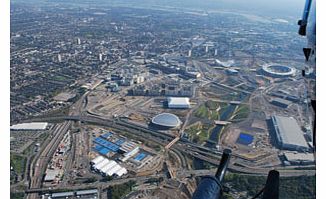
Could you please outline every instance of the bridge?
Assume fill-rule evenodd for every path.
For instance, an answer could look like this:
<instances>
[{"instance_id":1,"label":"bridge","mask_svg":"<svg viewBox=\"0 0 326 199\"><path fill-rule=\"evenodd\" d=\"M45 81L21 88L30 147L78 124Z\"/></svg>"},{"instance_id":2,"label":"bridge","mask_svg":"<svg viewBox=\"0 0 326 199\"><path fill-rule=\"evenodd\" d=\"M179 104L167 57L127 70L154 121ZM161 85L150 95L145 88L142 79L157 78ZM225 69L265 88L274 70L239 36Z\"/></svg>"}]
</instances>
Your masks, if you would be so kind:
<instances>
[{"instance_id":1,"label":"bridge","mask_svg":"<svg viewBox=\"0 0 326 199\"><path fill-rule=\"evenodd\" d=\"M243 89L235 88L224 84L213 82L214 85L218 87L220 87L231 90L232 91L238 92L242 92L247 94L251 94L252 93Z\"/></svg>"},{"instance_id":2,"label":"bridge","mask_svg":"<svg viewBox=\"0 0 326 199\"><path fill-rule=\"evenodd\" d=\"M220 125L224 126L231 123L232 122L226 121L214 120L215 125Z\"/></svg>"},{"instance_id":3,"label":"bridge","mask_svg":"<svg viewBox=\"0 0 326 199\"><path fill-rule=\"evenodd\" d=\"M176 138L172 140L169 144L165 146L165 149L168 149L178 141L180 140L180 138L178 135Z\"/></svg>"}]
</instances>

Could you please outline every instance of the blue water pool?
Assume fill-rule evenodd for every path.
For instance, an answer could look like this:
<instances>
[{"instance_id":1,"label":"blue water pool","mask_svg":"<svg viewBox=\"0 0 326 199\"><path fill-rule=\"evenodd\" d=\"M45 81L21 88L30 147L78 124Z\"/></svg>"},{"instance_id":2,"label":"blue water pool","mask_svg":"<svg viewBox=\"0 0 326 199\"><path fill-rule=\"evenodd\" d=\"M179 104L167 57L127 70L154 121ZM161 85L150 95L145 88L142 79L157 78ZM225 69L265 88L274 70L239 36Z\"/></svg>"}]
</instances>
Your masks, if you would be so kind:
<instances>
[{"instance_id":1,"label":"blue water pool","mask_svg":"<svg viewBox=\"0 0 326 199\"><path fill-rule=\"evenodd\" d=\"M244 133L241 133L237 141L237 143L245 145L248 145L252 143L254 138L252 135Z\"/></svg>"}]
</instances>

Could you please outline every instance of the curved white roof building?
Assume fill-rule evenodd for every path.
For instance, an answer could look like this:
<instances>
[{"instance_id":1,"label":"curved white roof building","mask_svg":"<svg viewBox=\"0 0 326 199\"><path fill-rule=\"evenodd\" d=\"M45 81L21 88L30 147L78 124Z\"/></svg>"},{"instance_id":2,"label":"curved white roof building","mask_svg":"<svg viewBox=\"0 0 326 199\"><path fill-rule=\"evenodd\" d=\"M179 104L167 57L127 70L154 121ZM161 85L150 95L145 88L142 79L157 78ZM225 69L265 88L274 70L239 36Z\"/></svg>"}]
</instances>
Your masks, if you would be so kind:
<instances>
[{"instance_id":1,"label":"curved white roof building","mask_svg":"<svg viewBox=\"0 0 326 199\"><path fill-rule=\"evenodd\" d=\"M175 128L180 126L182 122L181 121L176 115L169 113L162 113L152 118L152 124L154 124L162 127L171 128Z\"/></svg>"}]
</instances>

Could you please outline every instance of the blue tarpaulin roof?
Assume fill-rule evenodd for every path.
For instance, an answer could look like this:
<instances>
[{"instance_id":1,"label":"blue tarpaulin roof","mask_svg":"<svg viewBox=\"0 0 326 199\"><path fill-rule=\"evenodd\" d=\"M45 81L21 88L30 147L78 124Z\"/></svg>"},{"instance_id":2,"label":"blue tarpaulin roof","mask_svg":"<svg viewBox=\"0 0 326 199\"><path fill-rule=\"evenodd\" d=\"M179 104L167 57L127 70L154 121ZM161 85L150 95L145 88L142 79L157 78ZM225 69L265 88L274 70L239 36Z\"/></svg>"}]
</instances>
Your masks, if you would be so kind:
<instances>
[{"instance_id":1,"label":"blue tarpaulin roof","mask_svg":"<svg viewBox=\"0 0 326 199\"><path fill-rule=\"evenodd\" d=\"M114 143L118 145L119 145L119 146L125 142L125 140L123 139L120 139Z\"/></svg>"},{"instance_id":2,"label":"blue tarpaulin roof","mask_svg":"<svg viewBox=\"0 0 326 199\"><path fill-rule=\"evenodd\" d=\"M112 136L114 134L110 132L106 133L99 136L102 137L106 139Z\"/></svg>"},{"instance_id":3,"label":"blue tarpaulin roof","mask_svg":"<svg viewBox=\"0 0 326 199\"><path fill-rule=\"evenodd\" d=\"M110 151L110 150L106 148L102 148L99 152L100 154L105 155L109 153Z\"/></svg>"},{"instance_id":4,"label":"blue tarpaulin roof","mask_svg":"<svg viewBox=\"0 0 326 199\"><path fill-rule=\"evenodd\" d=\"M120 147L117 145L113 143L103 139L99 137L98 137L96 138L95 138L94 142L97 144L102 146L110 150L110 151L117 152Z\"/></svg>"},{"instance_id":5,"label":"blue tarpaulin roof","mask_svg":"<svg viewBox=\"0 0 326 199\"><path fill-rule=\"evenodd\" d=\"M137 155L134 159L138 161L140 161L146 157L147 155L143 153L141 153Z\"/></svg>"},{"instance_id":6,"label":"blue tarpaulin roof","mask_svg":"<svg viewBox=\"0 0 326 199\"><path fill-rule=\"evenodd\" d=\"M106 155L111 151L107 148L99 145L95 145L93 148L94 150L102 155Z\"/></svg>"}]
</instances>

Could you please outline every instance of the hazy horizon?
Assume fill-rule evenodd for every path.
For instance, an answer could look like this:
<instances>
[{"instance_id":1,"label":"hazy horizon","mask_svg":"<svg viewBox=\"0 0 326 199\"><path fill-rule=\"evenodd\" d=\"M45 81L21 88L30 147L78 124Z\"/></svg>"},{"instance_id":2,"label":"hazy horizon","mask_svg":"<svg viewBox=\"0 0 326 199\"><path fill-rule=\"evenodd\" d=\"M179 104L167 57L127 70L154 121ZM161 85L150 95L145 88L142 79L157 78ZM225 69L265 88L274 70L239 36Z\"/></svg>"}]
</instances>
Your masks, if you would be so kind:
<instances>
[{"instance_id":1,"label":"hazy horizon","mask_svg":"<svg viewBox=\"0 0 326 199\"><path fill-rule=\"evenodd\" d=\"M214 10L218 9L227 10L236 10L244 12L275 17L291 16L292 17L299 17L301 16L305 1L303 0L275 0L271 1L263 0L249 0L245 1L241 0L200 0L202 1L194 0L178 0L180 1L172 0L106 0L41 0L13 0L12 3L18 2L22 2L26 3L30 2L49 3L71 3L97 5L115 6L119 5L124 6L135 6L149 8L154 8L158 6L163 7L172 7L188 9L209 10Z\"/></svg>"}]
</instances>

